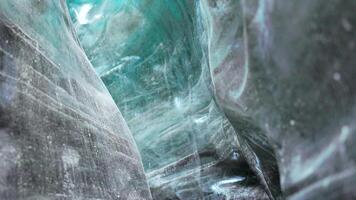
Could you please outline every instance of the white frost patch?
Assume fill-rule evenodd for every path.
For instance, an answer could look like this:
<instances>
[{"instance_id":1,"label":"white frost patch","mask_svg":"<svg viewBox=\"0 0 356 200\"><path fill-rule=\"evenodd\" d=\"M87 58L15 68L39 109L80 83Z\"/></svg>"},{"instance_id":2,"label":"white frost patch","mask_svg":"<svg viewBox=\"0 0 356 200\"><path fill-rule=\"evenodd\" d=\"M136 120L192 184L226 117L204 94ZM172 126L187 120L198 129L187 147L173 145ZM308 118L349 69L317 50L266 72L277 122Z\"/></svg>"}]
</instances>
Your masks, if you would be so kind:
<instances>
[{"instance_id":1,"label":"white frost patch","mask_svg":"<svg viewBox=\"0 0 356 200\"><path fill-rule=\"evenodd\" d=\"M80 7L79 11L75 10L75 14L79 24L87 24L91 23L96 20L101 18L102 16L99 14L93 16L90 20L88 16L90 11L93 7L93 5L91 4L85 4Z\"/></svg>"},{"instance_id":2,"label":"white frost patch","mask_svg":"<svg viewBox=\"0 0 356 200\"><path fill-rule=\"evenodd\" d=\"M349 137L350 132L351 132L349 127L347 126L343 126L341 129L341 133L339 139L341 143L345 143L347 138Z\"/></svg>"},{"instance_id":3,"label":"white frost patch","mask_svg":"<svg viewBox=\"0 0 356 200\"><path fill-rule=\"evenodd\" d=\"M223 180L220 181L212 185L211 188L215 193L220 194L227 194L229 192L229 188L227 187L228 189L224 188L226 187L226 185L237 183L242 181L246 179L244 178L246 177L236 176L235 177Z\"/></svg>"},{"instance_id":4,"label":"white frost patch","mask_svg":"<svg viewBox=\"0 0 356 200\"><path fill-rule=\"evenodd\" d=\"M183 104L181 99L177 97L174 98L174 103L175 107L179 110L183 108L182 107Z\"/></svg>"},{"instance_id":5,"label":"white frost patch","mask_svg":"<svg viewBox=\"0 0 356 200\"><path fill-rule=\"evenodd\" d=\"M333 79L336 81L340 81L341 79L341 75L340 74L336 72L336 73L333 74Z\"/></svg>"},{"instance_id":6,"label":"white frost patch","mask_svg":"<svg viewBox=\"0 0 356 200\"><path fill-rule=\"evenodd\" d=\"M75 150L70 148L67 148L63 151L62 156L62 160L66 166L77 166L79 162L80 157L79 153Z\"/></svg>"},{"instance_id":7,"label":"white frost patch","mask_svg":"<svg viewBox=\"0 0 356 200\"><path fill-rule=\"evenodd\" d=\"M205 116L198 118L194 119L194 122L198 124L200 124L206 122L209 118L209 116L205 115L207 116Z\"/></svg>"},{"instance_id":8,"label":"white frost patch","mask_svg":"<svg viewBox=\"0 0 356 200\"><path fill-rule=\"evenodd\" d=\"M240 156L237 152L233 152L232 154L232 158L230 159L235 160L237 160L241 157Z\"/></svg>"}]
</instances>

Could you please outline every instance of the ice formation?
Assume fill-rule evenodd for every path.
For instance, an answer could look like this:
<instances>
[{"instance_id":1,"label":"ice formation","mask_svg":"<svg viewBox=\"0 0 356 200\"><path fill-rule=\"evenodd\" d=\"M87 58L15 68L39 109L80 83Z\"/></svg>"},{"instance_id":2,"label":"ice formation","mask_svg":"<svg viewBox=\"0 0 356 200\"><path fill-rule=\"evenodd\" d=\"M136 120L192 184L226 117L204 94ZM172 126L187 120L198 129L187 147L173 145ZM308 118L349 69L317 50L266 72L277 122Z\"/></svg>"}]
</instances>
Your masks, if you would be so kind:
<instances>
[{"instance_id":1,"label":"ice formation","mask_svg":"<svg viewBox=\"0 0 356 200\"><path fill-rule=\"evenodd\" d=\"M293 199L354 199L356 194L353 189L356 181L355 154L356 84L355 52L356 36L356 2L352 0L302 0L296 1L274 0L25 0L1 0L0 5L0 125L0 199L7 199L195 199Z\"/></svg>"},{"instance_id":2,"label":"ice formation","mask_svg":"<svg viewBox=\"0 0 356 200\"><path fill-rule=\"evenodd\" d=\"M0 125L0 199L5 200L30 199L36 200L47 199L149 199L150 195L140 157L130 132L118 109L104 85L96 74L84 53L80 47L72 28L65 1L44 1L13 0L0 2Z\"/></svg>"}]
</instances>

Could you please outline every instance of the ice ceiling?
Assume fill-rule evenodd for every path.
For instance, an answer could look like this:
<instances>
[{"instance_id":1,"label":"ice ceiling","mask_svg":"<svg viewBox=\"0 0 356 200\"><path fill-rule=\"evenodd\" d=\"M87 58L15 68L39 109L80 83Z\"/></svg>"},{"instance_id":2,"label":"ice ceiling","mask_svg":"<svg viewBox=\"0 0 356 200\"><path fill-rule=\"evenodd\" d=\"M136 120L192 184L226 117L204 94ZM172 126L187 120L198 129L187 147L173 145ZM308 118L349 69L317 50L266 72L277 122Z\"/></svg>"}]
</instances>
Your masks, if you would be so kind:
<instances>
[{"instance_id":1,"label":"ice ceiling","mask_svg":"<svg viewBox=\"0 0 356 200\"><path fill-rule=\"evenodd\" d=\"M356 37L356 1L352 0L194 0L0 0L0 199L8 200L87 199L109 200L174 199L213 199L251 199L330 200L355 199L356 171Z\"/></svg>"}]
</instances>

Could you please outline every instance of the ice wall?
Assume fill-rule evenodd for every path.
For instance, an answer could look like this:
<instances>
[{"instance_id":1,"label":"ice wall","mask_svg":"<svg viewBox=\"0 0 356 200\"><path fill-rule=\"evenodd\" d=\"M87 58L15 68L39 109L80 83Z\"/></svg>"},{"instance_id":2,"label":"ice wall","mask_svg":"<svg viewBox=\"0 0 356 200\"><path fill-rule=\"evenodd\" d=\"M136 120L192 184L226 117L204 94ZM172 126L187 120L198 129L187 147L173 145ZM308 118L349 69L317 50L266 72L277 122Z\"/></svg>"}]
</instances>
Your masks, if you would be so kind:
<instances>
[{"instance_id":1,"label":"ice wall","mask_svg":"<svg viewBox=\"0 0 356 200\"><path fill-rule=\"evenodd\" d=\"M251 151L256 153L255 163L261 165L261 174L268 173L269 168L264 166L268 159L260 148L264 146L263 140L258 139L265 137L274 148L280 171L282 191L287 199L354 199L356 194L354 188L356 180L355 156L355 127L356 83L355 52L356 2L351 0L342 1L334 0L306 0L296 1L274 0L218 0L214 1L203 0L201 6L204 11L208 33L208 44L209 64L217 101L223 109L239 136L239 141L248 149L245 153L248 158Z\"/></svg>"},{"instance_id":2,"label":"ice wall","mask_svg":"<svg viewBox=\"0 0 356 200\"><path fill-rule=\"evenodd\" d=\"M112 98L102 82L97 75L80 47L74 34L65 1L51 0L1 0L0 5L0 188L0 199L8 200L23 199L128 199L151 199L142 166L141 160L134 141L128 128Z\"/></svg>"},{"instance_id":3,"label":"ice wall","mask_svg":"<svg viewBox=\"0 0 356 200\"><path fill-rule=\"evenodd\" d=\"M219 199L223 198L232 199L266 199L268 189L261 185L243 157L239 153L239 145L235 131L223 113L217 106L215 102L206 54L203 50L201 41L205 35L200 13L199 2L186 0L178 1L143 0L123 1L107 0L99 1L68 0L68 3L79 40L93 65L107 87L123 114L134 136L141 154L151 190L155 199Z\"/></svg>"}]
</instances>

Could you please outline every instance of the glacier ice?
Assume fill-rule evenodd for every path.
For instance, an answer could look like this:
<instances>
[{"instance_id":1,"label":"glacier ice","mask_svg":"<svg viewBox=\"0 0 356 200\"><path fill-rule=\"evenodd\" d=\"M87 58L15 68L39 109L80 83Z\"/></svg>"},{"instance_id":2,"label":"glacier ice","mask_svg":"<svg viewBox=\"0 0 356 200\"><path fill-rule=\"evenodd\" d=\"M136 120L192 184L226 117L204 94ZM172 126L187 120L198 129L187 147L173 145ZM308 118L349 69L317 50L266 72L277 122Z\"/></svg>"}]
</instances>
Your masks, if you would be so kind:
<instances>
[{"instance_id":1,"label":"glacier ice","mask_svg":"<svg viewBox=\"0 0 356 200\"><path fill-rule=\"evenodd\" d=\"M268 154L263 153L265 149L260 141L261 136L267 138L274 150L277 160L283 194L287 199L354 199L356 194L353 188L356 182L355 153L355 118L356 92L355 84L356 72L355 48L356 2L331 0L324 1L312 0L290 1L279 0L249 1L203 1L206 15L209 42L208 51L211 74L217 101L238 134L239 140L247 149L245 156L254 153L261 158L262 174L269 171Z\"/></svg>"},{"instance_id":2,"label":"glacier ice","mask_svg":"<svg viewBox=\"0 0 356 200\"><path fill-rule=\"evenodd\" d=\"M318 198L330 188L340 187L339 177L351 176L346 182L353 182L354 170L351 160L353 151L346 141L352 141L353 130L352 126L354 98L352 60L350 56L354 50L354 17L351 13L355 5L351 0L340 4L337 0L292 2L265 0L237 1L227 0L173 1L121 1L117 2L108 0L98 4L93 3L87 14L88 23L75 22L75 27L86 52L126 118L140 149L153 194L168 192L178 196L185 192L191 198L212 198L210 191L229 192L215 188L235 180L244 180L237 174L230 174L222 180L202 175L207 163L223 163L222 159L237 155L247 163L270 198L280 196L279 177L284 195L294 198ZM84 2L72 1L72 15L76 21ZM214 127L222 127L213 123L222 120L223 132L214 132ZM215 144L216 135L228 137L219 145ZM352 193L343 182L346 192L338 195L349 197ZM217 153L206 156L206 148L213 148ZM194 178L184 179L195 173L194 169L199 169ZM112 13L112 17L104 17L100 13ZM116 6L115 12L103 12ZM339 162L334 159L335 155L341 155ZM197 163L184 166L189 160ZM322 188L325 183L330 183L330 187ZM201 109L209 107L209 114ZM219 152L229 152L228 157ZM196 186L189 185L196 179ZM204 190L207 184L211 190ZM278 177L277 169L282 171ZM188 156L193 151L196 155ZM194 194L189 193L193 187ZM206 121L203 126L197 125Z\"/></svg>"},{"instance_id":3,"label":"glacier ice","mask_svg":"<svg viewBox=\"0 0 356 200\"><path fill-rule=\"evenodd\" d=\"M238 153L242 148L238 147L237 135L230 123L215 102L211 83L207 56L203 50L204 30L201 18L202 11L198 1L116 1L112 0L100 1L87 1L69 0L68 2L76 31L80 41L89 59L107 87L120 109L134 136L141 154L149 183L154 199L201 199L205 198L218 199L222 197L235 198L253 198L260 199L267 198L267 194L263 190L273 184L273 188L279 188L278 183L266 183L261 187L253 171L248 167L246 160ZM271 163L274 163L273 154L270 154ZM271 174L277 168L274 164ZM280 195L277 190L273 195ZM229 184L232 179L236 181Z\"/></svg>"},{"instance_id":4,"label":"glacier ice","mask_svg":"<svg viewBox=\"0 0 356 200\"><path fill-rule=\"evenodd\" d=\"M294 1L272 0L21 0L2 0L0 4L0 131L0 199L152 199L175 199L354 199L356 194L353 188L355 184L355 68L355 51L356 3L352 0L306 0Z\"/></svg>"},{"instance_id":5,"label":"glacier ice","mask_svg":"<svg viewBox=\"0 0 356 200\"><path fill-rule=\"evenodd\" d=\"M118 109L103 83L95 73L87 58L78 43L71 24L65 1L51 0L34 1L22 0L5 0L0 2L0 142L0 199L6 200L29 199L151 199L140 157L137 148L129 130Z\"/></svg>"}]
</instances>

